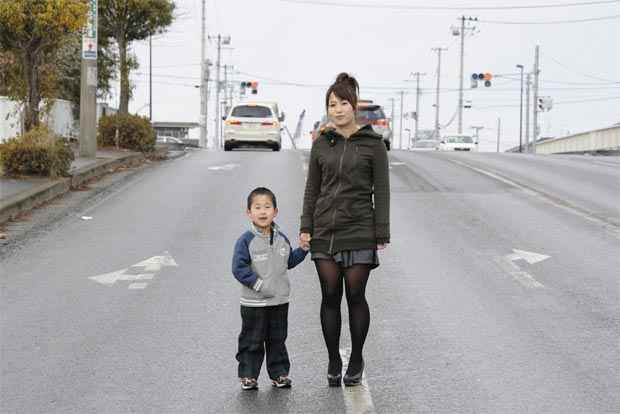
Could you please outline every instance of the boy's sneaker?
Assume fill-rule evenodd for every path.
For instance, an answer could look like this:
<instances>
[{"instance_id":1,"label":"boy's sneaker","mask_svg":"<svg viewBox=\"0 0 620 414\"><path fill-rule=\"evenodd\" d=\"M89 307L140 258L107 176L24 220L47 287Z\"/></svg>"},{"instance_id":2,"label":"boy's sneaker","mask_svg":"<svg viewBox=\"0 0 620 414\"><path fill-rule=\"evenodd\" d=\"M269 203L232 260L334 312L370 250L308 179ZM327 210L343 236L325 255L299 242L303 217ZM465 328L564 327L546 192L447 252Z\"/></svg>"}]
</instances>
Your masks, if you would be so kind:
<instances>
[{"instance_id":1,"label":"boy's sneaker","mask_svg":"<svg viewBox=\"0 0 620 414\"><path fill-rule=\"evenodd\" d=\"M240 379L241 383L241 388L244 390L254 390L258 389L258 384L256 379L244 377Z\"/></svg>"},{"instance_id":2,"label":"boy's sneaker","mask_svg":"<svg viewBox=\"0 0 620 414\"><path fill-rule=\"evenodd\" d=\"M284 375L280 376L276 379L272 379L272 384L274 387L281 388L289 388L292 386L292 382L290 378L287 377L289 376Z\"/></svg>"}]
</instances>

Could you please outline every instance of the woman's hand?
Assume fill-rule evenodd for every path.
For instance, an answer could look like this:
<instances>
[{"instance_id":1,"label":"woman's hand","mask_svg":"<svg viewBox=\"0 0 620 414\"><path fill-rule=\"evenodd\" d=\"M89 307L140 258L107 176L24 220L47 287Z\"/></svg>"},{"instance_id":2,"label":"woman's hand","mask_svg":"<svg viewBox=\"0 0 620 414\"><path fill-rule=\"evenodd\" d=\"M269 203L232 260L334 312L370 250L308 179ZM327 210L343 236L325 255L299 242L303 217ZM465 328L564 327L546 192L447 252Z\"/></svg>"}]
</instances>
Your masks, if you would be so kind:
<instances>
[{"instance_id":1,"label":"woman's hand","mask_svg":"<svg viewBox=\"0 0 620 414\"><path fill-rule=\"evenodd\" d=\"M299 244L302 249L308 251L310 248L311 235L308 233L301 233L299 237Z\"/></svg>"},{"instance_id":2,"label":"woman's hand","mask_svg":"<svg viewBox=\"0 0 620 414\"><path fill-rule=\"evenodd\" d=\"M387 244L377 244L377 250L384 250L387 246Z\"/></svg>"}]
</instances>

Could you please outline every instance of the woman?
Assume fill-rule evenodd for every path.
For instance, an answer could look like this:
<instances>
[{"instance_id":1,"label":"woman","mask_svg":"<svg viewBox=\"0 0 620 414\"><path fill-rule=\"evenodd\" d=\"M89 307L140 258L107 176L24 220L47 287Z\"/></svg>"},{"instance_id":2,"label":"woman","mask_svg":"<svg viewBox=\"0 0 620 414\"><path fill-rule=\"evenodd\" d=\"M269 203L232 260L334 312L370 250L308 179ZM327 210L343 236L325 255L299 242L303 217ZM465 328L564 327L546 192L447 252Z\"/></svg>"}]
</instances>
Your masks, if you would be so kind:
<instances>
[{"instance_id":1,"label":"woman","mask_svg":"<svg viewBox=\"0 0 620 414\"><path fill-rule=\"evenodd\" d=\"M379 265L377 250L384 249L390 238L389 227L389 181L387 152L381 136L375 133L370 125L358 126L355 117L359 87L356 79L342 72L326 94L326 109L333 128L324 129L313 144L310 157L300 229L300 245L310 247L321 285L322 299L320 315L323 333L329 356L327 379L330 386L339 386L342 380L347 386L360 385L364 368L362 351L369 327L370 314L364 291L371 271ZM352 349L346 373L342 379L342 362L339 350L341 323L340 305L343 293L343 283L346 290L352 345Z\"/></svg>"}]
</instances>

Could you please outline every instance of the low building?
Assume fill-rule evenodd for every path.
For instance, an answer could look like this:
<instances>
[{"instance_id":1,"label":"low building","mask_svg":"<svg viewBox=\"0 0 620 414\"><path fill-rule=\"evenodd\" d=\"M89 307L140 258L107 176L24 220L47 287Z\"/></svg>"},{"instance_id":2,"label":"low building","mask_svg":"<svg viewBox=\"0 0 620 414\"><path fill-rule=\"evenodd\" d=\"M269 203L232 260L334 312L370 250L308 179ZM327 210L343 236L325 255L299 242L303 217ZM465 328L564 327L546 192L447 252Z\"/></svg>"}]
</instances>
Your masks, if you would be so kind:
<instances>
[{"instance_id":1,"label":"low building","mask_svg":"<svg viewBox=\"0 0 620 414\"><path fill-rule=\"evenodd\" d=\"M162 137L164 136L177 138L183 140L189 139L189 130L194 128L198 128L200 124L193 122L153 122L152 125L158 137Z\"/></svg>"}]
</instances>

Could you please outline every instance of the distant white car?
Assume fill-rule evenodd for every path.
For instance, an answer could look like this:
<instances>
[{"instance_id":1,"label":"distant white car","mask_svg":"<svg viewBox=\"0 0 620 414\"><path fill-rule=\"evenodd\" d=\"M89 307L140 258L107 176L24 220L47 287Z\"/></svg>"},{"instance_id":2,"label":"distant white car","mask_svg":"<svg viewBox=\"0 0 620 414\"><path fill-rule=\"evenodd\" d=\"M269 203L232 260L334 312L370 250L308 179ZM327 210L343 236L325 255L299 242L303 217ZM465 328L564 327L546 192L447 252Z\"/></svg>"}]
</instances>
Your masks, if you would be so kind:
<instances>
[{"instance_id":1,"label":"distant white car","mask_svg":"<svg viewBox=\"0 0 620 414\"><path fill-rule=\"evenodd\" d=\"M273 151L280 151L281 147L281 122L284 121L284 114L280 114L276 103L270 102L242 102L232 106L228 114L225 118L224 133L224 147L225 151L229 151L236 147L249 145L270 147Z\"/></svg>"},{"instance_id":2,"label":"distant white car","mask_svg":"<svg viewBox=\"0 0 620 414\"><path fill-rule=\"evenodd\" d=\"M170 144L177 144L182 145L184 144L182 140L175 137L165 136L159 136L155 139L157 143Z\"/></svg>"},{"instance_id":3,"label":"distant white car","mask_svg":"<svg viewBox=\"0 0 620 414\"><path fill-rule=\"evenodd\" d=\"M414 141L411 150L414 151L434 151L439 149L440 141L436 140L416 140L418 141Z\"/></svg>"},{"instance_id":4,"label":"distant white car","mask_svg":"<svg viewBox=\"0 0 620 414\"><path fill-rule=\"evenodd\" d=\"M473 141L475 140L469 135L462 135L455 134L443 136L439 146L439 149L443 151L477 151L478 147L478 143Z\"/></svg>"}]
</instances>

